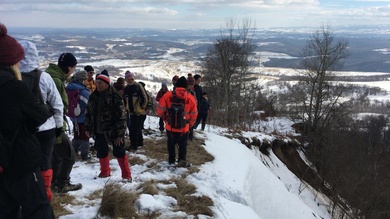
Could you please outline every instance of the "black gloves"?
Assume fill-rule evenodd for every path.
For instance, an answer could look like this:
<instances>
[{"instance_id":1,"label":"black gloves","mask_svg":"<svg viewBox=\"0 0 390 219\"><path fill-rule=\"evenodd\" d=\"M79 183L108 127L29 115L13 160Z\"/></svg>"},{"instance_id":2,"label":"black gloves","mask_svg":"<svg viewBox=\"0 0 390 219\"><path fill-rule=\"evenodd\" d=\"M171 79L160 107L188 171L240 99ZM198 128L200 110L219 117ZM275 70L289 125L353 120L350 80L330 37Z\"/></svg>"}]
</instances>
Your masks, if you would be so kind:
<instances>
[{"instance_id":1,"label":"black gloves","mask_svg":"<svg viewBox=\"0 0 390 219\"><path fill-rule=\"evenodd\" d=\"M58 128L55 128L55 133L56 137L59 137L61 135L62 131L62 127Z\"/></svg>"}]
</instances>

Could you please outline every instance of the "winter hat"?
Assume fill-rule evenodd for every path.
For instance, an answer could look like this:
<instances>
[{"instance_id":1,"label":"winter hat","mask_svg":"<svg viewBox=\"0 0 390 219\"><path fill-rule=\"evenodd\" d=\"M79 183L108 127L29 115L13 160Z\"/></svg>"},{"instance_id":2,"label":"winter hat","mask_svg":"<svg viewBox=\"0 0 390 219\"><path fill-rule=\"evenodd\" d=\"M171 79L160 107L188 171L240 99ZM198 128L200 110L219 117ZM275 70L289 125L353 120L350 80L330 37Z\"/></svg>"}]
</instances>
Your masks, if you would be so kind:
<instances>
[{"instance_id":1,"label":"winter hat","mask_svg":"<svg viewBox=\"0 0 390 219\"><path fill-rule=\"evenodd\" d=\"M172 79L172 83L175 84L179 78L176 74Z\"/></svg>"},{"instance_id":2,"label":"winter hat","mask_svg":"<svg viewBox=\"0 0 390 219\"><path fill-rule=\"evenodd\" d=\"M135 74L134 76L134 73L133 73L128 70L125 72L125 79L132 78L134 78Z\"/></svg>"},{"instance_id":3,"label":"winter hat","mask_svg":"<svg viewBox=\"0 0 390 219\"><path fill-rule=\"evenodd\" d=\"M82 70L77 72L72 76L73 80L71 81L80 82L78 83L82 82L88 78L87 73L85 70Z\"/></svg>"},{"instance_id":4,"label":"winter hat","mask_svg":"<svg viewBox=\"0 0 390 219\"><path fill-rule=\"evenodd\" d=\"M202 92L202 96L205 95L207 95L207 92Z\"/></svg>"},{"instance_id":5,"label":"winter hat","mask_svg":"<svg viewBox=\"0 0 390 219\"><path fill-rule=\"evenodd\" d=\"M187 84L190 85L194 85L195 83L195 81L191 73L189 73L187 79Z\"/></svg>"},{"instance_id":6,"label":"winter hat","mask_svg":"<svg viewBox=\"0 0 390 219\"><path fill-rule=\"evenodd\" d=\"M110 84L110 80L108 72L105 68L98 76L97 74L96 80L100 80L104 82L109 85Z\"/></svg>"},{"instance_id":7,"label":"winter hat","mask_svg":"<svg viewBox=\"0 0 390 219\"><path fill-rule=\"evenodd\" d=\"M76 66L77 62L77 60L73 54L69 53L62 53L59 58L58 61L58 65L60 66L67 67L71 67Z\"/></svg>"},{"instance_id":8,"label":"winter hat","mask_svg":"<svg viewBox=\"0 0 390 219\"><path fill-rule=\"evenodd\" d=\"M179 78L176 82L176 87L177 87L187 88L187 79L183 76Z\"/></svg>"},{"instance_id":9,"label":"winter hat","mask_svg":"<svg viewBox=\"0 0 390 219\"><path fill-rule=\"evenodd\" d=\"M0 66L11 66L17 63L23 59L25 54L24 51L23 47L12 37L7 34L7 29L4 24L0 23Z\"/></svg>"},{"instance_id":10,"label":"winter hat","mask_svg":"<svg viewBox=\"0 0 390 219\"><path fill-rule=\"evenodd\" d=\"M119 83L125 83L125 79L123 77L119 77L116 82Z\"/></svg>"},{"instance_id":11,"label":"winter hat","mask_svg":"<svg viewBox=\"0 0 390 219\"><path fill-rule=\"evenodd\" d=\"M94 68L92 66L88 65L84 67L84 70L87 72L92 72L90 71L94 72Z\"/></svg>"},{"instance_id":12,"label":"winter hat","mask_svg":"<svg viewBox=\"0 0 390 219\"><path fill-rule=\"evenodd\" d=\"M163 87L161 88L167 87L167 84L164 82L162 82L161 86Z\"/></svg>"}]
</instances>

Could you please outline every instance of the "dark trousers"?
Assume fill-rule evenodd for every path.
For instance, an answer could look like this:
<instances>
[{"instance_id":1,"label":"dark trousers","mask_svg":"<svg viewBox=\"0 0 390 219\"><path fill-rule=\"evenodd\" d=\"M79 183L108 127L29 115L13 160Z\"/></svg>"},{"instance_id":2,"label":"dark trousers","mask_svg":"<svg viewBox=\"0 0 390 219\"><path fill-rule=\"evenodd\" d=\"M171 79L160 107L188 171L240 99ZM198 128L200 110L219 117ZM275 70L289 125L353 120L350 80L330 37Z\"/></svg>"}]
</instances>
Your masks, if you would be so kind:
<instances>
[{"instance_id":1,"label":"dark trousers","mask_svg":"<svg viewBox=\"0 0 390 219\"><path fill-rule=\"evenodd\" d=\"M95 134L95 148L97 152L97 157L99 158L103 158L107 157L109 153L109 149L108 142L104 134ZM112 142L113 151L113 155L117 158L123 158L126 154L125 150L125 146L124 139L122 144L117 146Z\"/></svg>"},{"instance_id":2,"label":"dark trousers","mask_svg":"<svg viewBox=\"0 0 390 219\"><path fill-rule=\"evenodd\" d=\"M159 121L159 130L162 131L165 129L164 126L164 122L162 118L160 116Z\"/></svg>"},{"instance_id":3,"label":"dark trousers","mask_svg":"<svg viewBox=\"0 0 390 219\"><path fill-rule=\"evenodd\" d=\"M193 126L189 128L188 136L188 140L192 140L191 141L194 139L194 135L193 130L194 130L194 126Z\"/></svg>"},{"instance_id":4,"label":"dark trousers","mask_svg":"<svg viewBox=\"0 0 390 219\"><path fill-rule=\"evenodd\" d=\"M61 134L62 142L54 145L53 155L52 160L53 178L53 182L57 181L61 184L65 184L69 182L70 180L70 174L71 172L76 159L75 152L73 146L72 146L68 136L67 137L66 133L62 132Z\"/></svg>"},{"instance_id":5,"label":"dark trousers","mask_svg":"<svg viewBox=\"0 0 390 219\"><path fill-rule=\"evenodd\" d=\"M147 117L147 115L141 115L142 119L142 131L144 128L144 124Z\"/></svg>"},{"instance_id":6,"label":"dark trousers","mask_svg":"<svg viewBox=\"0 0 390 219\"><path fill-rule=\"evenodd\" d=\"M143 118L142 116L132 115L130 116L131 121L130 130L130 147L133 149L137 149L139 145L140 146L143 146L143 137L142 130Z\"/></svg>"},{"instance_id":7,"label":"dark trousers","mask_svg":"<svg viewBox=\"0 0 390 219\"><path fill-rule=\"evenodd\" d=\"M53 210L47 197L41 172L38 167L34 172L29 173L20 178L16 179L0 179L0 218L3 219L17 219L23 218L30 219L54 219L54 215Z\"/></svg>"},{"instance_id":8,"label":"dark trousers","mask_svg":"<svg viewBox=\"0 0 390 219\"><path fill-rule=\"evenodd\" d=\"M208 113L198 113L198 114L194 127L194 129L198 129L197 128L200 123L201 121L202 123L201 129L204 130L205 128L206 123L208 115Z\"/></svg>"},{"instance_id":9,"label":"dark trousers","mask_svg":"<svg viewBox=\"0 0 390 219\"><path fill-rule=\"evenodd\" d=\"M36 136L41 146L42 158L40 166L42 172L52 168L51 167L52 157L55 139L55 131L56 130L52 129L50 130L42 131L36 133Z\"/></svg>"},{"instance_id":10,"label":"dark trousers","mask_svg":"<svg viewBox=\"0 0 390 219\"><path fill-rule=\"evenodd\" d=\"M168 161L170 164L174 164L176 159L175 147L177 143L179 147L178 154L178 163L182 160L186 160L187 146L188 136L188 132L186 133L182 133L172 132L167 130L167 146L169 157L168 156Z\"/></svg>"},{"instance_id":11,"label":"dark trousers","mask_svg":"<svg viewBox=\"0 0 390 219\"><path fill-rule=\"evenodd\" d=\"M78 123L78 129L77 131L74 127L74 137L72 140L72 145L74 149L76 154L80 149L82 159L88 157L89 151L89 138L85 133L86 129L85 128L85 124L83 123Z\"/></svg>"}]
</instances>

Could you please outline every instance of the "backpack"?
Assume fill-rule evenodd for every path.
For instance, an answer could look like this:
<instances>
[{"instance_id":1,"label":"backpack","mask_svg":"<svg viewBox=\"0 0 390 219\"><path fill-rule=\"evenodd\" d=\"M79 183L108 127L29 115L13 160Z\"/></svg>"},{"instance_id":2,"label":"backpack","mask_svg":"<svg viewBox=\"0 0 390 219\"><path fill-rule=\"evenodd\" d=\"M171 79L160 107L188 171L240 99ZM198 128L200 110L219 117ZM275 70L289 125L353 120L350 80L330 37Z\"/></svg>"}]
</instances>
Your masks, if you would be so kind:
<instances>
[{"instance_id":1,"label":"backpack","mask_svg":"<svg viewBox=\"0 0 390 219\"><path fill-rule=\"evenodd\" d=\"M66 91L68 98L68 110L65 115L71 118L77 118L81 113L81 109L79 104L80 94L80 90L77 89L75 90L66 89Z\"/></svg>"},{"instance_id":2,"label":"backpack","mask_svg":"<svg viewBox=\"0 0 390 219\"><path fill-rule=\"evenodd\" d=\"M152 96L149 92L145 90L147 98L148 104L147 102L146 109L149 110L154 111L154 100Z\"/></svg>"},{"instance_id":3,"label":"backpack","mask_svg":"<svg viewBox=\"0 0 390 219\"><path fill-rule=\"evenodd\" d=\"M43 100L39 84L40 80L40 77L42 73L42 71L36 69L32 71L27 73L23 73L22 76L22 81L26 84L30 91L31 91L41 104L45 104L45 105L49 112L50 116L53 116L54 114L54 108L48 103L46 101L46 104Z\"/></svg>"},{"instance_id":4,"label":"backpack","mask_svg":"<svg viewBox=\"0 0 390 219\"><path fill-rule=\"evenodd\" d=\"M185 127L187 122L186 121L184 113L185 99L181 98L178 98L174 90L172 93L171 102L171 106L168 110L168 118L167 120L169 125L173 128L178 129L183 128Z\"/></svg>"}]
</instances>

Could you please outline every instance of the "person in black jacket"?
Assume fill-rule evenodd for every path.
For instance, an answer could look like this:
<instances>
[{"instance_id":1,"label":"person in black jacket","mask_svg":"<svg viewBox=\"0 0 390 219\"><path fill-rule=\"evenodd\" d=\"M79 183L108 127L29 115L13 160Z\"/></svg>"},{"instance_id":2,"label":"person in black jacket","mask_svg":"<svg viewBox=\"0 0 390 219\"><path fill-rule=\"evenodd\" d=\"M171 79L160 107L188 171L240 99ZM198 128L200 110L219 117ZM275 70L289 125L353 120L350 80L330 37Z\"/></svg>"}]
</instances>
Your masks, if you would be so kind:
<instances>
[{"instance_id":1,"label":"person in black jacket","mask_svg":"<svg viewBox=\"0 0 390 219\"><path fill-rule=\"evenodd\" d=\"M194 127L196 130L201 121L202 123L201 130L204 131L206 123L206 121L208 116L208 112L210 108L210 104L208 96L206 92L203 92L202 98L200 102L198 104L198 114Z\"/></svg>"},{"instance_id":2,"label":"person in black jacket","mask_svg":"<svg viewBox=\"0 0 390 219\"><path fill-rule=\"evenodd\" d=\"M24 51L22 47L15 39L8 35L6 27L0 23L0 113L1 117L0 130L1 135L8 141L11 146L11 150L8 154L9 160L8 165L0 169L0 218L18 218L43 219L54 218L54 214L49 201L46 195L46 191L39 166L41 161L41 149L38 141L34 135L40 125L44 123L49 117L49 113L43 103L41 105L25 84L21 80L21 76L19 68L20 62L24 57Z\"/></svg>"}]
</instances>

